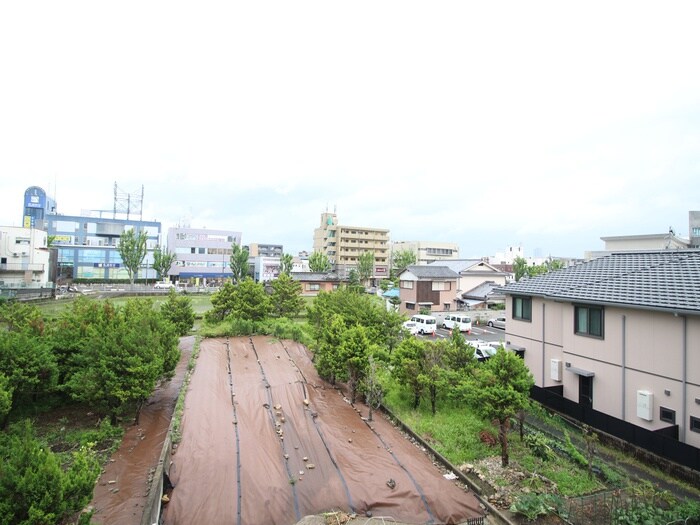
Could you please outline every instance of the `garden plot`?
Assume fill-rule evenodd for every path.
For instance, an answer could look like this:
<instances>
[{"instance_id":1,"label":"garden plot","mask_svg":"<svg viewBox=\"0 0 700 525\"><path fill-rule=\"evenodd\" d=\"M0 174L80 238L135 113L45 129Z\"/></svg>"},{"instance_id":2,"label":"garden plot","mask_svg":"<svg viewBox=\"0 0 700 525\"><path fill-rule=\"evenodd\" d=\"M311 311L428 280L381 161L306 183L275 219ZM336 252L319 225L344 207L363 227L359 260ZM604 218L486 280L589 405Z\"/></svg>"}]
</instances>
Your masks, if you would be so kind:
<instances>
[{"instance_id":1,"label":"garden plot","mask_svg":"<svg viewBox=\"0 0 700 525\"><path fill-rule=\"evenodd\" d=\"M293 524L304 516L330 510L340 510L361 515L388 516L407 523L459 523L483 514L476 497L445 478L429 459L380 416L375 422L367 423L359 410L349 404L340 392L319 378L304 347L293 342L281 342L266 336L249 338L215 339L202 341L196 368L187 393L183 421L183 436L173 460L170 477L174 487L164 514L164 523L225 523L279 525Z\"/></svg>"}]
</instances>

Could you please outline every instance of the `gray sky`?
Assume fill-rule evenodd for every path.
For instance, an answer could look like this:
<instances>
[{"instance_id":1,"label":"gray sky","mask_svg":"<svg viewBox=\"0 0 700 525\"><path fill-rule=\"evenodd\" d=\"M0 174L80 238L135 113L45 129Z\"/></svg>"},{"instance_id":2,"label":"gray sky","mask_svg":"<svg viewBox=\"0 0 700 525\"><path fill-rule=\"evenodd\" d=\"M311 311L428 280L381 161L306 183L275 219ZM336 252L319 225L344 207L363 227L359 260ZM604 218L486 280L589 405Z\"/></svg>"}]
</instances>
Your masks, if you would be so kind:
<instances>
[{"instance_id":1,"label":"gray sky","mask_svg":"<svg viewBox=\"0 0 700 525\"><path fill-rule=\"evenodd\" d=\"M145 192L144 219L161 221L165 230L183 220L194 226L242 231L244 243L282 243L290 254L311 249L313 233L323 211L336 209L341 224L389 228L393 240L432 240L459 243L463 256L491 255L511 245L523 245L526 255L582 256L584 251L604 248L600 236L666 232L671 225L682 236L688 235L688 210L700 209L700 39L698 2L413 2L409 1L325 2L2 2L0 10L0 225L21 225L23 190L34 184L56 195L59 213L78 214L83 208L111 209L114 182L124 191Z\"/></svg>"}]
</instances>

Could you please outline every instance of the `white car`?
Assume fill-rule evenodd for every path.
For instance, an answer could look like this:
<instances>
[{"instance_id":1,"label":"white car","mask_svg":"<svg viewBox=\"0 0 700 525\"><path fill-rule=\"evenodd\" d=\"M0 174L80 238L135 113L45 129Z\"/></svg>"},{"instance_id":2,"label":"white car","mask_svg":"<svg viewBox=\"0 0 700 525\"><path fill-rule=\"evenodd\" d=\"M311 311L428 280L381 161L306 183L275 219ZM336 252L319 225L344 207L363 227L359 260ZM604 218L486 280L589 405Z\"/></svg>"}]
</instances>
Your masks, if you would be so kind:
<instances>
[{"instance_id":1,"label":"white car","mask_svg":"<svg viewBox=\"0 0 700 525\"><path fill-rule=\"evenodd\" d=\"M474 340L468 341L468 344L475 349L475 354L476 358L480 361L484 361L496 354L496 348L487 342L479 339Z\"/></svg>"},{"instance_id":2,"label":"white car","mask_svg":"<svg viewBox=\"0 0 700 525\"><path fill-rule=\"evenodd\" d=\"M491 319L487 322L487 326L506 330L505 329L506 319L505 317L496 317L498 318Z\"/></svg>"},{"instance_id":3,"label":"white car","mask_svg":"<svg viewBox=\"0 0 700 525\"><path fill-rule=\"evenodd\" d=\"M154 286L154 289L166 289L175 288L175 284L168 282L156 282Z\"/></svg>"},{"instance_id":4,"label":"white car","mask_svg":"<svg viewBox=\"0 0 700 525\"><path fill-rule=\"evenodd\" d=\"M412 321L407 321L402 324L404 329L408 331L412 335L417 335L419 332L419 328L416 322Z\"/></svg>"}]
</instances>

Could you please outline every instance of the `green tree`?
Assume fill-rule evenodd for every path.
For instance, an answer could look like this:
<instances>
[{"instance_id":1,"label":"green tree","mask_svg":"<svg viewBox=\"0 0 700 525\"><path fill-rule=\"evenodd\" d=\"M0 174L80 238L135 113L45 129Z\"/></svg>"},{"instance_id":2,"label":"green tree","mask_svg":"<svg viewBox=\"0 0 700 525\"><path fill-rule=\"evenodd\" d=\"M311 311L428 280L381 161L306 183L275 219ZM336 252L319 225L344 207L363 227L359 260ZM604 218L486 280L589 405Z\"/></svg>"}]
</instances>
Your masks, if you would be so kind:
<instances>
[{"instance_id":1,"label":"green tree","mask_svg":"<svg viewBox=\"0 0 700 525\"><path fill-rule=\"evenodd\" d=\"M339 348L340 360L344 368L342 377L339 378L347 381L350 392L350 401L353 405L356 401L357 393L360 383L364 379L368 366L368 359L372 352L370 340L364 327L359 325L355 325L345 331Z\"/></svg>"},{"instance_id":2,"label":"green tree","mask_svg":"<svg viewBox=\"0 0 700 525\"><path fill-rule=\"evenodd\" d=\"M528 265L526 259L519 256L514 259L513 264L513 268L516 282L520 280L523 277L527 275L527 271Z\"/></svg>"},{"instance_id":3,"label":"green tree","mask_svg":"<svg viewBox=\"0 0 700 525\"><path fill-rule=\"evenodd\" d=\"M420 379L424 369L426 350L426 341L415 337L411 337L405 339L400 342L392 354L393 373L395 378L403 385L408 388L413 396L413 408L417 410L425 387L425 382Z\"/></svg>"},{"instance_id":4,"label":"green tree","mask_svg":"<svg viewBox=\"0 0 700 525\"><path fill-rule=\"evenodd\" d=\"M0 430L6 427L7 419L12 407L12 403L13 389L8 378L2 373L0 373Z\"/></svg>"},{"instance_id":5,"label":"green tree","mask_svg":"<svg viewBox=\"0 0 700 525\"><path fill-rule=\"evenodd\" d=\"M284 274L290 276L292 271L293 265L293 256L287 253L282 255L280 261L280 274Z\"/></svg>"},{"instance_id":6,"label":"green tree","mask_svg":"<svg viewBox=\"0 0 700 525\"><path fill-rule=\"evenodd\" d=\"M302 289L300 283L285 273L282 273L277 279L273 280L270 284L272 291L271 297L272 313L278 317L288 317L290 318L297 317L303 308L304 304L301 294Z\"/></svg>"},{"instance_id":7,"label":"green tree","mask_svg":"<svg viewBox=\"0 0 700 525\"><path fill-rule=\"evenodd\" d=\"M331 264L326 254L322 252L316 251L309 256L309 267L312 272L322 273L326 273L331 271Z\"/></svg>"},{"instance_id":8,"label":"green tree","mask_svg":"<svg viewBox=\"0 0 700 525\"><path fill-rule=\"evenodd\" d=\"M49 345L45 338L25 332L14 332L0 331L0 372L6 379L5 393L11 393L11 409L35 404L40 397L56 390L58 376L58 367ZM7 421L0 420L0 426L4 427Z\"/></svg>"},{"instance_id":9,"label":"green tree","mask_svg":"<svg viewBox=\"0 0 700 525\"><path fill-rule=\"evenodd\" d=\"M419 376L419 380L424 386L427 391L431 407L431 413L435 416L438 396L448 385L446 370L444 364L445 353L449 343L443 339L437 341L427 341L423 358L422 372Z\"/></svg>"},{"instance_id":10,"label":"green tree","mask_svg":"<svg viewBox=\"0 0 700 525\"><path fill-rule=\"evenodd\" d=\"M4 324L7 330L13 332L21 331L37 335L43 334L44 330L44 321L40 311L36 306L22 301L11 300L6 302L0 303L0 325Z\"/></svg>"},{"instance_id":11,"label":"green tree","mask_svg":"<svg viewBox=\"0 0 700 525\"><path fill-rule=\"evenodd\" d=\"M115 308L107 302L102 307L93 323L84 330L83 340L78 353L74 355L71 375L66 380L65 387L73 399L91 404L100 412L110 416L112 423L116 425L117 417L132 407L135 411L135 419L138 424L141 406L154 390L158 381L172 377L180 355L175 327L161 317L160 313L153 310L151 301L139 301L131 299L123 308Z\"/></svg>"},{"instance_id":12,"label":"green tree","mask_svg":"<svg viewBox=\"0 0 700 525\"><path fill-rule=\"evenodd\" d=\"M523 360L514 353L501 348L489 360L476 370L473 387L470 392L471 404L485 419L498 422L499 441L501 448L502 465L507 467L509 462L507 433L509 428L510 419L514 417L528 405L530 388L534 385L534 379Z\"/></svg>"},{"instance_id":13,"label":"green tree","mask_svg":"<svg viewBox=\"0 0 700 525\"><path fill-rule=\"evenodd\" d=\"M93 451L84 447L73 453L71 465L67 470L63 469L59 457L37 440L30 422L27 420L12 427L8 432L0 433L0 523L7 524L42 525L56 525L67 522L70 517L85 507L91 499L95 481L100 473L100 466Z\"/></svg>"},{"instance_id":14,"label":"green tree","mask_svg":"<svg viewBox=\"0 0 700 525\"><path fill-rule=\"evenodd\" d=\"M243 248L235 242L232 245L232 253L230 257L230 269L231 267L233 281L238 284L244 280L249 274L249 266L248 262L249 258L249 252L247 248Z\"/></svg>"},{"instance_id":15,"label":"green tree","mask_svg":"<svg viewBox=\"0 0 700 525\"><path fill-rule=\"evenodd\" d=\"M192 305L191 299L187 296L176 293L172 288L169 292L167 301L161 307L160 312L163 317L174 325L179 336L183 336L187 335L194 325L195 315Z\"/></svg>"},{"instance_id":16,"label":"green tree","mask_svg":"<svg viewBox=\"0 0 700 525\"><path fill-rule=\"evenodd\" d=\"M548 273L549 272L556 271L564 268L565 266L564 262L560 259L554 259L550 257L545 263L544 263L547 268Z\"/></svg>"},{"instance_id":17,"label":"green tree","mask_svg":"<svg viewBox=\"0 0 700 525\"><path fill-rule=\"evenodd\" d=\"M374 268L375 256L374 252L365 251L358 256L358 260L357 271L360 284L367 286L371 277L374 275Z\"/></svg>"},{"instance_id":18,"label":"green tree","mask_svg":"<svg viewBox=\"0 0 700 525\"><path fill-rule=\"evenodd\" d=\"M395 275L398 275L406 269L409 265L415 265L417 261L416 253L410 250L398 250L392 254L392 269Z\"/></svg>"},{"instance_id":19,"label":"green tree","mask_svg":"<svg viewBox=\"0 0 700 525\"><path fill-rule=\"evenodd\" d=\"M118 251L125 267L128 273L131 284L133 286L136 275L147 253L147 235L143 230L137 233L133 228L122 233L120 239L118 246Z\"/></svg>"},{"instance_id":20,"label":"green tree","mask_svg":"<svg viewBox=\"0 0 700 525\"><path fill-rule=\"evenodd\" d=\"M229 318L257 321L265 319L271 312L272 306L270 296L266 293L263 285L254 281L250 278L246 278L235 286L227 282L219 291L212 295L212 309L205 315L208 322L217 322Z\"/></svg>"},{"instance_id":21,"label":"green tree","mask_svg":"<svg viewBox=\"0 0 700 525\"><path fill-rule=\"evenodd\" d=\"M158 280L166 278L172 266L175 262L177 258L176 254L171 252L166 249L162 249L158 244L153 251L153 261L152 268L156 271Z\"/></svg>"},{"instance_id":22,"label":"green tree","mask_svg":"<svg viewBox=\"0 0 700 525\"><path fill-rule=\"evenodd\" d=\"M343 378L345 373L342 360L338 350L345 337L347 327L343 318L340 314L334 313L329 317L325 317L326 321L322 325L318 327L318 340L314 355L313 361L320 376L335 384L337 378Z\"/></svg>"}]
</instances>

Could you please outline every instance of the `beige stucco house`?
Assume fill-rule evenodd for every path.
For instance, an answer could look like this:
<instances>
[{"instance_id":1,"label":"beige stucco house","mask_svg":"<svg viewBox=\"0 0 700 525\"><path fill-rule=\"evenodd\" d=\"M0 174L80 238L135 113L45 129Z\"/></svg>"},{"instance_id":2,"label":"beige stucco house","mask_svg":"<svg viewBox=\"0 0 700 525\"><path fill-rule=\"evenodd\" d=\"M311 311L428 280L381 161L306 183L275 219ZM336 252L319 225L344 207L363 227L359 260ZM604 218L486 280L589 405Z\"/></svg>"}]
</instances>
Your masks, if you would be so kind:
<instances>
[{"instance_id":1,"label":"beige stucco house","mask_svg":"<svg viewBox=\"0 0 700 525\"><path fill-rule=\"evenodd\" d=\"M303 272L292 272L290 277L300 283L302 288L301 293L302 296L317 296L322 291L330 292L339 288L341 282L337 274L333 273Z\"/></svg>"},{"instance_id":2,"label":"beige stucco house","mask_svg":"<svg viewBox=\"0 0 700 525\"><path fill-rule=\"evenodd\" d=\"M535 379L536 387L559 392L564 398L612 417L655 432L673 431L678 441L700 449L700 250L662 250L639 252L620 252L551 273L509 284L504 289L506 296L506 339L508 346L524 352L524 358Z\"/></svg>"}]
</instances>

